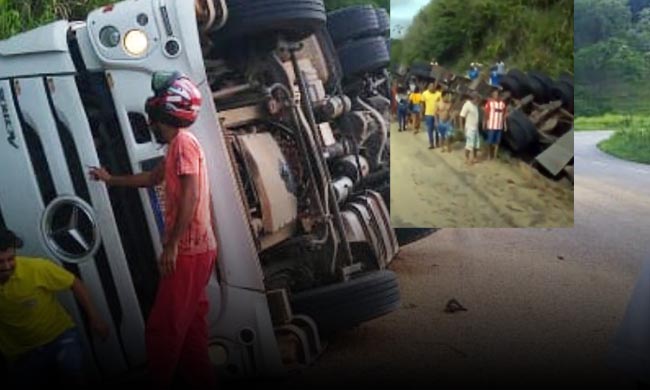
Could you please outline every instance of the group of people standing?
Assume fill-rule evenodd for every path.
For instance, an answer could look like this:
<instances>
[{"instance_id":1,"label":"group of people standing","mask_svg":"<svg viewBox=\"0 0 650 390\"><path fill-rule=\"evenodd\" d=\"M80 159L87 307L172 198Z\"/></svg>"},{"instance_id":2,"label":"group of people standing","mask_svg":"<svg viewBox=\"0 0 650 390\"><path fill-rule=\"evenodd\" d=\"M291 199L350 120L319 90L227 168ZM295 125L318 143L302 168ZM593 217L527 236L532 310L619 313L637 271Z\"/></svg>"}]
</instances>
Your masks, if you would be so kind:
<instances>
[{"instance_id":1,"label":"group of people standing","mask_svg":"<svg viewBox=\"0 0 650 390\"><path fill-rule=\"evenodd\" d=\"M451 152L450 139L453 134L453 129L450 112L451 106L450 95L447 93L443 94L440 85L431 83L424 92L420 92L420 89L416 86L411 93L407 93L402 89L397 92L399 132L408 130L408 124L411 123L414 129L414 134L419 133L422 119L424 119L429 140L429 148L433 149L441 145L443 151Z\"/></svg>"},{"instance_id":2,"label":"group of people standing","mask_svg":"<svg viewBox=\"0 0 650 390\"><path fill-rule=\"evenodd\" d=\"M506 120L507 114L507 104L503 99L503 95L496 89L492 90L491 97L483 104L482 127L480 127L480 108L484 100L475 92L471 92L464 95L465 102L458 114L452 112L451 92L443 93L440 85L436 83L430 83L425 91L421 92L417 86L411 87L411 93L403 87L398 87L396 92L397 112L399 132L408 131L409 124L413 126L414 134L419 133L423 118L427 131L430 150L440 146L442 152L451 152L451 140L454 134L454 128L453 124L457 118L460 122L460 128L464 129L466 163L470 165L477 162L477 154L481 141L480 128L485 129L485 139L488 145L487 156L489 160L497 157L498 149L503 132L507 130Z\"/></svg>"}]
</instances>

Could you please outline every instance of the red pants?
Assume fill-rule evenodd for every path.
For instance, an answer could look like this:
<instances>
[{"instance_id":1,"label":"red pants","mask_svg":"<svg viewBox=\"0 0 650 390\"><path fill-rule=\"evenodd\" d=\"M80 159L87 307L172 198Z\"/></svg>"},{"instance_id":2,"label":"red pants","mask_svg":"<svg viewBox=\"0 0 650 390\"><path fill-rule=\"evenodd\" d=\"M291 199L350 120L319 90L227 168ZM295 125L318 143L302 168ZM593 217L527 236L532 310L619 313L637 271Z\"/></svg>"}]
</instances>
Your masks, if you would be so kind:
<instances>
[{"instance_id":1,"label":"red pants","mask_svg":"<svg viewBox=\"0 0 650 390\"><path fill-rule=\"evenodd\" d=\"M167 388L171 386L177 367L180 373L193 388L215 388L216 380L208 355L208 328L207 324L208 302L205 290L215 263L216 251L194 255L178 255L175 270L171 275L161 278L157 293L156 299L146 324L146 347L150 373L154 382L158 387Z\"/></svg>"}]
</instances>

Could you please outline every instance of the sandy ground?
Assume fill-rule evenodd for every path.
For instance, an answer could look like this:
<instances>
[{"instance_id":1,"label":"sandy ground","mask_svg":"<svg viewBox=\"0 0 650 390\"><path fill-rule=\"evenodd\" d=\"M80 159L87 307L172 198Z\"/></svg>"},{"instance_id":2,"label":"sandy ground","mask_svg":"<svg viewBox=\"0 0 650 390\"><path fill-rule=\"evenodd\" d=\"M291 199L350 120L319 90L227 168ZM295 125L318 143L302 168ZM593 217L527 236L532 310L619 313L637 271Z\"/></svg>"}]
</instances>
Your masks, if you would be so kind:
<instances>
[{"instance_id":1,"label":"sandy ground","mask_svg":"<svg viewBox=\"0 0 650 390\"><path fill-rule=\"evenodd\" d=\"M502 158L494 161L485 161L479 151L479 163L471 166L465 165L464 146L462 142L455 142L452 153L442 153L440 149L429 150L426 130L416 135L412 131L398 132L394 123L391 128L391 215L393 224L399 227L573 227L573 185L567 181L556 182L543 177L540 173L515 159Z\"/></svg>"},{"instance_id":2,"label":"sandy ground","mask_svg":"<svg viewBox=\"0 0 650 390\"><path fill-rule=\"evenodd\" d=\"M340 387L344 385L419 387L425 385L440 387L477 387L544 386L580 388L634 388L633 381L608 367L606 359L611 340L619 324L642 263L650 254L650 198L646 195L650 184L650 167L610 159L594 147L606 134L576 133L576 223L573 229L444 229L425 239L403 248L391 266L399 277L402 294L402 307L397 311L334 337L316 365L282 383L292 387ZM456 298L468 311L449 314L442 311L450 298Z\"/></svg>"}]
</instances>

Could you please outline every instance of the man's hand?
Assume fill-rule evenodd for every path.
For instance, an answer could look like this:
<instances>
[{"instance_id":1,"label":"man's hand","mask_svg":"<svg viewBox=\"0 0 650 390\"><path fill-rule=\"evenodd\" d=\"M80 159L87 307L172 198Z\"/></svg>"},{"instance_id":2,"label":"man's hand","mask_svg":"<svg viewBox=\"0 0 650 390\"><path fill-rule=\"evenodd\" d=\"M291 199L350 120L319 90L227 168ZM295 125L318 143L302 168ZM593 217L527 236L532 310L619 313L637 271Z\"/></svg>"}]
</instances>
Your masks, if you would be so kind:
<instances>
[{"instance_id":1,"label":"man's hand","mask_svg":"<svg viewBox=\"0 0 650 390\"><path fill-rule=\"evenodd\" d=\"M108 337L110 333L110 329L106 323L102 320L98 318L93 318L95 319L91 319L90 324L91 330L103 341L107 340Z\"/></svg>"},{"instance_id":2,"label":"man's hand","mask_svg":"<svg viewBox=\"0 0 650 390\"><path fill-rule=\"evenodd\" d=\"M162 277L168 276L175 271L175 265L178 252L178 243L169 243L164 245L163 250L159 262L159 270Z\"/></svg>"},{"instance_id":3,"label":"man's hand","mask_svg":"<svg viewBox=\"0 0 650 390\"><path fill-rule=\"evenodd\" d=\"M111 178L112 177L110 173L105 169L102 167L91 167L88 173L90 178L95 181L102 181L107 183Z\"/></svg>"}]
</instances>

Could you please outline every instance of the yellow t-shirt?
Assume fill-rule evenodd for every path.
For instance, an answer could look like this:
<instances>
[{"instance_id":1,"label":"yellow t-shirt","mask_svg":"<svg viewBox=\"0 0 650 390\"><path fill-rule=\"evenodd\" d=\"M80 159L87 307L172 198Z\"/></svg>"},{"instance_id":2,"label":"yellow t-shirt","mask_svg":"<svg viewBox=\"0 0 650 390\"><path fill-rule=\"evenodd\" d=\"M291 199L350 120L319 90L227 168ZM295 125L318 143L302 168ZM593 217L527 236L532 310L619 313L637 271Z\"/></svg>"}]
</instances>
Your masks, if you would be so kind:
<instances>
[{"instance_id":1,"label":"yellow t-shirt","mask_svg":"<svg viewBox=\"0 0 650 390\"><path fill-rule=\"evenodd\" d=\"M436 110L438 102L442 100L442 95L440 91L433 92L433 93L427 90L422 94L422 99L425 104L425 111L424 116L433 116L436 114Z\"/></svg>"},{"instance_id":2,"label":"yellow t-shirt","mask_svg":"<svg viewBox=\"0 0 650 390\"><path fill-rule=\"evenodd\" d=\"M10 360L32 349L45 344L53 340L66 330L74 326L72 319L57 299L56 292L68 289L72 286L75 276L70 272L48 260L42 259L22 257L17 256L15 271L8 281L0 285L0 352Z\"/></svg>"},{"instance_id":3,"label":"yellow t-shirt","mask_svg":"<svg viewBox=\"0 0 650 390\"><path fill-rule=\"evenodd\" d=\"M422 99L422 94L420 93L412 92L409 97L409 101L413 104L420 104Z\"/></svg>"}]
</instances>

